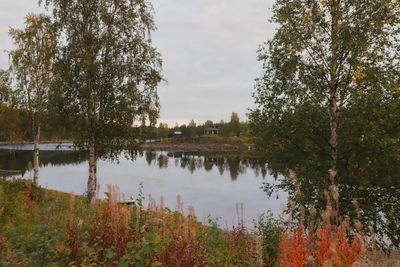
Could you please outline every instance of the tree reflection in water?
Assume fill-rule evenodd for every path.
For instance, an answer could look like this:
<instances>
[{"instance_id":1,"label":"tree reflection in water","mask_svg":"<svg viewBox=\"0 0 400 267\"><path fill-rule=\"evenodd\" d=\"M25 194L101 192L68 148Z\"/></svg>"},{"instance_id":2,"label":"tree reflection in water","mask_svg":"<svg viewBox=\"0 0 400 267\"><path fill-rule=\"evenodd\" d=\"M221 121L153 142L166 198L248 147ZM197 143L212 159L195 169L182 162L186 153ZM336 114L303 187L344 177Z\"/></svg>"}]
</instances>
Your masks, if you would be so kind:
<instances>
[{"instance_id":1,"label":"tree reflection in water","mask_svg":"<svg viewBox=\"0 0 400 267\"><path fill-rule=\"evenodd\" d=\"M267 170L265 166L265 162L259 159L251 158L252 159L247 159L236 157L229 158L213 156L204 156L185 154L181 152L167 153L152 151L145 151L145 157L147 162L150 166L156 162L159 168L167 168L169 159L170 158L174 159L175 166L179 166L184 169L186 169L192 174L197 170L201 170L203 169L208 172L216 168L221 176L228 170L232 181L235 181L240 175L245 173L249 169L253 170L256 177L262 176L264 179L267 174Z\"/></svg>"},{"instance_id":2,"label":"tree reflection in water","mask_svg":"<svg viewBox=\"0 0 400 267\"><path fill-rule=\"evenodd\" d=\"M0 150L0 169L4 170L17 171L21 171L22 175L23 175L30 169L27 167L33 163L32 151L22 150L21 151L15 150ZM79 164L83 162L87 161L86 153L75 151L40 151L40 167L45 167L49 165L54 166L62 166L74 164Z\"/></svg>"}]
</instances>

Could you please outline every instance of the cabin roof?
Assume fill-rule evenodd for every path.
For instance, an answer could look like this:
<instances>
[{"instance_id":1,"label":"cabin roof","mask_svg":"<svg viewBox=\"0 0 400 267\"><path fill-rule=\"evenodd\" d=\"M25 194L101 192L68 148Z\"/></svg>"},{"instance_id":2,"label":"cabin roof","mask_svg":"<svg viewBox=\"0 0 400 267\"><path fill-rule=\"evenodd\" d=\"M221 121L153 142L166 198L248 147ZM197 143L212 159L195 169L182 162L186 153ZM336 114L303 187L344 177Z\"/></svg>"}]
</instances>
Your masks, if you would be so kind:
<instances>
[{"instance_id":1,"label":"cabin roof","mask_svg":"<svg viewBox=\"0 0 400 267\"><path fill-rule=\"evenodd\" d=\"M213 127L209 127L208 130L219 130L219 126L211 126Z\"/></svg>"}]
</instances>

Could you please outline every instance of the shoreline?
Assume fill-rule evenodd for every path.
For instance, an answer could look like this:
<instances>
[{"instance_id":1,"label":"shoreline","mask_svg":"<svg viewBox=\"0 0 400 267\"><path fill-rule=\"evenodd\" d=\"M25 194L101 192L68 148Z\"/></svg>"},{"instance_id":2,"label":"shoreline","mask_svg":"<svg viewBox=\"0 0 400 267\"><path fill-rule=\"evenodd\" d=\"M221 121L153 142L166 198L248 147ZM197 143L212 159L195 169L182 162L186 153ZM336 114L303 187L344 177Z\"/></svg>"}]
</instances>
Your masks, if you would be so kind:
<instances>
[{"instance_id":1,"label":"shoreline","mask_svg":"<svg viewBox=\"0 0 400 267\"><path fill-rule=\"evenodd\" d=\"M263 153L254 149L254 145L252 144L246 143L241 140L232 140L204 138L197 140L174 140L168 139L158 142L149 142L141 144L141 149L149 151L159 151L175 153L186 153L196 155L214 155L240 157L254 157L258 158L262 157ZM31 145L34 143L30 141L9 142L0 141L0 146L19 145ZM67 144L72 143L72 141L66 140L62 140L60 141L41 141L40 144Z\"/></svg>"},{"instance_id":2,"label":"shoreline","mask_svg":"<svg viewBox=\"0 0 400 267\"><path fill-rule=\"evenodd\" d=\"M34 142L32 141L17 141L13 142L7 141L0 141L0 145L23 145L34 144ZM62 144L73 143L73 141L66 140L62 140L60 141L40 141L39 144Z\"/></svg>"},{"instance_id":3,"label":"shoreline","mask_svg":"<svg viewBox=\"0 0 400 267\"><path fill-rule=\"evenodd\" d=\"M147 143L141 146L145 150L164 151L168 152L177 153L202 154L209 154L236 155L260 157L262 156L262 153L246 146L242 145L222 144L214 143L180 142L162 142L158 143Z\"/></svg>"}]
</instances>

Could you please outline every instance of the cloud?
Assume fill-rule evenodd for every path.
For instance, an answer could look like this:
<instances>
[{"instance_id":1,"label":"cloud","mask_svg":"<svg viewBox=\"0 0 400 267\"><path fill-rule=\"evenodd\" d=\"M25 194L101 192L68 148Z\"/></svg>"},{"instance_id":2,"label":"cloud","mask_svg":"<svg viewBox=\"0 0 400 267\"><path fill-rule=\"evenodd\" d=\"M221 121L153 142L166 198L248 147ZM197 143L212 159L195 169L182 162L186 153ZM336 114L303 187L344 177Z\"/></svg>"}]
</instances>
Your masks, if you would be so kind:
<instances>
[{"instance_id":1,"label":"cloud","mask_svg":"<svg viewBox=\"0 0 400 267\"><path fill-rule=\"evenodd\" d=\"M168 81L168 85L160 87L162 110L161 119L169 121L186 122L193 118L197 121L228 119L232 111L237 111L243 119L248 108L252 105L253 101L251 95L253 91L254 79L261 74L261 66L256 59L256 51L261 44L273 35L273 27L268 22L272 1L258 0L243 1L239 0L206 0L198 1L176 0L154 0L155 16L158 29L154 36L154 40L163 55L164 63L164 73Z\"/></svg>"},{"instance_id":2,"label":"cloud","mask_svg":"<svg viewBox=\"0 0 400 267\"><path fill-rule=\"evenodd\" d=\"M254 79L261 75L261 65L256 59L256 52L260 44L272 37L274 30L272 25L268 23L273 0L195 0L152 0L155 11L155 18L158 29L153 35L153 41L163 55L164 75L168 82L163 84L159 87L160 98L162 107L161 120L170 123L188 123L192 118L199 122L209 119L216 121L221 119L228 120L232 111L238 112L241 118L245 119L245 114L253 102L251 95L253 91ZM12 45L7 34L9 26L22 27L24 16L30 12L37 12L41 10L33 0L1 0L0 7L0 50L11 49ZM6 54L0 54L0 68L6 68L8 60Z\"/></svg>"},{"instance_id":3,"label":"cloud","mask_svg":"<svg viewBox=\"0 0 400 267\"><path fill-rule=\"evenodd\" d=\"M17 28L22 28L24 23L24 19L26 15L33 12L38 13L45 11L38 6L38 2L34 0L1 0L0 3L0 69L8 68L8 55L3 51L12 49L13 44L8 34L10 27Z\"/></svg>"}]
</instances>

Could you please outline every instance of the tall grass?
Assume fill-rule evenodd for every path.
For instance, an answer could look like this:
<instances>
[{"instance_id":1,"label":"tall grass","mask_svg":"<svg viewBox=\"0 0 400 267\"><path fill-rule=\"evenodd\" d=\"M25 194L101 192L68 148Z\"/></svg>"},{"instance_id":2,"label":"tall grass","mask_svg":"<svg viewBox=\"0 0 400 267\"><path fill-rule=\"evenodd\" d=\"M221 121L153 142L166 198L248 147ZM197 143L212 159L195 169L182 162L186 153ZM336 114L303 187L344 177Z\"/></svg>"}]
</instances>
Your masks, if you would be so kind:
<instances>
[{"instance_id":1,"label":"tall grass","mask_svg":"<svg viewBox=\"0 0 400 267\"><path fill-rule=\"evenodd\" d=\"M181 197L177 196L176 207L174 211L167 209L162 198L158 201L149 197L146 208L140 196L132 207L120 203L120 194L117 188L108 186L107 200L98 200L92 205L88 205L83 198L35 187L29 181L0 179L0 266L175 266L179 267L204 266L284 266L292 267L303 266L373 266L382 259L381 254L377 253L373 260L369 259L372 254L366 240L361 234L361 224L357 218L352 222L347 218L340 218L338 209L339 193L337 187L333 185L325 192L327 204L324 213L318 218L314 209L310 207L311 218L306 225L304 218L305 208L302 208L300 223L295 223L290 219L284 229L284 224L273 218L270 214L260 217L253 230L247 229L243 222L243 206L237 205L238 223L230 228L222 229L216 220L208 217L201 223L193 207L185 207ZM301 194L299 185L296 194Z\"/></svg>"},{"instance_id":2,"label":"tall grass","mask_svg":"<svg viewBox=\"0 0 400 267\"><path fill-rule=\"evenodd\" d=\"M200 223L192 207L185 208L181 197L177 197L177 206L175 212L165 208L163 198L158 201L149 198L147 208L139 201L132 207L120 203L118 190L112 186L108 188L108 200L97 200L93 205L88 206L82 198L56 192L48 191L32 186L28 181L14 180L16 181L1 180L0 185L8 194L0 194L0 207L2 211L0 219L0 266L95 266L195 266L263 266L261 237L250 231L243 224L243 219L235 226L230 229L220 229L214 219L209 219L208 223ZM188 216L182 215L188 209Z\"/></svg>"}]
</instances>

